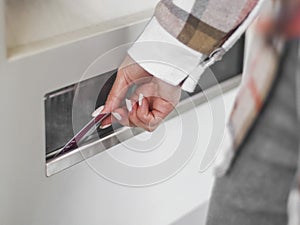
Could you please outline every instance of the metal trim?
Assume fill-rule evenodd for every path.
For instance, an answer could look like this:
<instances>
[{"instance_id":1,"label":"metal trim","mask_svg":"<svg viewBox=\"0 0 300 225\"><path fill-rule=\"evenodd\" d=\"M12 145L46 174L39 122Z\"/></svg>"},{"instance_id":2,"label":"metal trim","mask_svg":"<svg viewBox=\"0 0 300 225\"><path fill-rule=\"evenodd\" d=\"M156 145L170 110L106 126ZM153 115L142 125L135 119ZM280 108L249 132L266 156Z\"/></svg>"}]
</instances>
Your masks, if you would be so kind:
<instances>
[{"instance_id":1,"label":"metal trim","mask_svg":"<svg viewBox=\"0 0 300 225\"><path fill-rule=\"evenodd\" d=\"M128 139L132 137L132 133L128 127L122 127L113 133L101 139L90 144L86 145L66 154L54 159L50 160L46 162L46 176L48 177L58 173L87 159L107 150L108 149L119 144L120 142L118 138L119 135L122 135L122 138ZM238 86L241 80L241 75L240 75L221 83L219 88L217 85L210 88L205 91L205 94L202 92L193 96L192 96L190 100L184 100L179 103L176 109L181 112L185 112L193 108L194 104L199 105L206 103L207 101L216 97L223 93L228 91ZM168 117L167 120L175 117L176 113L172 112ZM143 130L136 130L135 135L137 135L143 132ZM220 94L220 87L222 92ZM98 144L101 143L101 145Z\"/></svg>"}]
</instances>

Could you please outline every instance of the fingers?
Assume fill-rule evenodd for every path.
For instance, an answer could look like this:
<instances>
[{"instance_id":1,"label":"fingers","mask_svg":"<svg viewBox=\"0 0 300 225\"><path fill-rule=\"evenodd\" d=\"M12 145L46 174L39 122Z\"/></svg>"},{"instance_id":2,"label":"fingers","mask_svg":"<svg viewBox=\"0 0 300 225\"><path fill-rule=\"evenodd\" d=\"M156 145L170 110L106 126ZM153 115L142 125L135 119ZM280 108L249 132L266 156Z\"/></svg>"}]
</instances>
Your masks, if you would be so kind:
<instances>
[{"instance_id":1,"label":"fingers","mask_svg":"<svg viewBox=\"0 0 300 225\"><path fill-rule=\"evenodd\" d=\"M104 107L103 112L112 112L116 109L120 107L123 102L128 90L131 85L131 83L127 77L126 67L118 71L116 79L110 92L108 96ZM107 118L102 122L102 126L106 126L113 123L113 116L111 116Z\"/></svg>"},{"instance_id":2,"label":"fingers","mask_svg":"<svg viewBox=\"0 0 300 225\"><path fill-rule=\"evenodd\" d=\"M154 131L167 116L174 108L172 104L163 99L159 97L144 97L141 93L140 95L136 95L131 99L125 101L127 102L126 106L115 109L111 116L109 123L116 122L121 124L124 126L139 127L145 130L150 131ZM107 123L108 119L102 123L102 127Z\"/></svg>"},{"instance_id":3,"label":"fingers","mask_svg":"<svg viewBox=\"0 0 300 225\"><path fill-rule=\"evenodd\" d=\"M129 121L128 115L128 111L126 107L120 107L122 108L115 109L113 113L112 114L113 120L112 118L113 122L116 122L122 124L124 126L129 126L131 125Z\"/></svg>"},{"instance_id":4,"label":"fingers","mask_svg":"<svg viewBox=\"0 0 300 225\"><path fill-rule=\"evenodd\" d=\"M142 128L149 131L148 121L152 119L153 117L150 115L149 110L149 104L147 98L142 98L134 104L131 112L129 112L128 118L131 125Z\"/></svg>"},{"instance_id":5,"label":"fingers","mask_svg":"<svg viewBox=\"0 0 300 225\"><path fill-rule=\"evenodd\" d=\"M116 79L111 90L109 94L106 102L104 111L111 112L115 109L119 107L124 99L130 86L135 83L137 84L141 82L143 83L151 81L152 77L153 76L146 71L140 66L136 63L128 56L127 56L124 61L119 70L117 74Z\"/></svg>"},{"instance_id":6,"label":"fingers","mask_svg":"<svg viewBox=\"0 0 300 225\"><path fill-rule=\"evenodd\" d=\"M140 127L146 130L151 131L149 130L154 130L154 127L150 129L149 123L150 125L153 120L153 115L149 112L150 108L148 100L141 94L138 98L133 98L137 100L135 101L131 99L126 99L126 106L119 108L115 109L112 113L112 115L110 121L112 122L116 122L122 124L123 126Z\"/></svg>"},{"instance_id":7,"label":"fingers","mask_svg":"<svg viewBox=\"0 0 300 225\"><path fill-rule=\"evenodd\" d=\"M139 127L140 127L148 131L154 131L160 124L165 117L172 111L174 107L169 103L159 97L151 97L149 98L145 97L138 102L134 104L134 105L131 112L129 113L128 118L129 124ZM161 104L160 108L154 108Z\"/></svg>"},{"instance_id":8,"label":"fingers","mask_svg":"<svg viewBox=\"0 0 300 225\"><path fill-rule=\"evenodd\" d=\"M126 107L122 107L114 110L114 112L112 112L110 117L102 121L101 127L105 127L108 125L106 124L118 123L124 126L130 126L134 125L130 123L128 117L128 111Z\"/></svg>"},{"instance_id":9,"label":"fingers","mask_svg":"<svg viewBox=\"0 0 300 225\"><path fill-rule=\"evenodd\" d=\"M110 92L107 98L105 106L103 111L106 112L111 112L115 109L119 107L124 99L129 88L131 84L131 83L126 76L126 68L124 68L118 71L116 79Z\"/></svg>"},{"instance_id":10,"label":"fingers","mask_svg":"<svg viewBox=\"0 0 300 225\"><path fill-rule=\"evenodd\" d=\"M137 64L132 62L129 57L129 63L119 69L116 79L108 96L103 112L112 112L111 116L103 121L102 126L105 126L113 122L117 122L126 126L136 126L152 132L170 112L174 109L174 105L178 103L180 96L181 90L179 86L173 86L154 77ZM136 84L138 86L130 100L126 100L125 98L129 89L132 84ZM141 94L138 93L143 93L146 97Z\"/></svg>"},{"instance_id":11,"label":"fingers","mask_svg":"<svg viewBox=\"0 0 300 225\"><path fill-rule=\"evenodd\" d=\"M123 63L117 74L116 79L110 92L107 98L103 112L113 112L115 109L120 108L124 101L127 94L128 90L132 84L136 83L143 83L148 82L152 79L152 75L147 72L130 58L131 57L127 57L125 61ZM104 126L105 125L113 123L112 122L112 117L109 117L103 121ZM137 102L138 96L134 96L133 95L132 99Z\"/></svg>"},{"instance_id":12,"label":"fingers","mask_svg":"<svg viewBox=\"0 0 300 225\"><path fill-rule=\"evenodd\" d=\"M165 119L168 115L170 113L174 110L175 106L173 103L169 102L164 99L160 98L161 99L157 99L154 101L153 102L152 108L153 108L152 112L154 116L155 117L163 119Z\"/></svg>"}]
</instances>

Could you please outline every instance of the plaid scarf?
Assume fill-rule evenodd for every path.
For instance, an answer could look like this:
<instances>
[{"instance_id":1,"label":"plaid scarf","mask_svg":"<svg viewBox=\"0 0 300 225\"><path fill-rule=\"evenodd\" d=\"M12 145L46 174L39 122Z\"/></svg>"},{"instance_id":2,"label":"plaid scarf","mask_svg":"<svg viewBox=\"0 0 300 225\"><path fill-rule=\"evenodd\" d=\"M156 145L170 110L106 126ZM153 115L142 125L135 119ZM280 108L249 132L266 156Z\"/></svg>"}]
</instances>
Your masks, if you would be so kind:
<instances>
[{"instance_id":1,"label":"plaid scarf","mask_svg":"<svg viewBox=\"0 0 300 225\"><path fill-rule=\"evenodd\" d=\"M187 11L181 8L172 1L168 0L162 0L158 5L155 14L156 19L158 20L162 27L175 37L181 42L193 49L202 53L203 54L208 55L222 44L231 33L245 18L259 0L196 0L190 12Z\"/></svg>"},{"instance_id":2,"label":"plaid scarf","mask_svg":"<svg viewBox=\"0 0 300 225\"><path fill-rule=\"evenodd\" d=\"M300 8L299 0L282 0L283 4L278 0L271 1L263 0L194 0L192 7L185 6L186 8L180 6L180 1L176 0L162 0L158 5L155 14L156 18L162 27L178 40L193 49L203 54L208 56L216 49L222 45L225 41L249 14L256 4L260 1L266 1L270 6L269 10L263 12L269 15L269 21L268 30L264 26L256 27L255 43L251 44L251 52L246 65L243 76L243 80L228 123L228 128L230 140L230 147L224 149L224 159L218 170L218 174L226 174L230 169L231 164L239 148L259 114L263 106L276 77L281 54L285 43L283 36L300 36ZM300 225L300 171L291 192L288 205L289 215L289 225ZM261 27L264 27L269 32L261 32Z\"/></svg>"},{"instance_id":3,"label":"plaid scarf","mask_svg":"<svg viewBox=\"0 0 300 225\"><path fill-rule=\"evenodd\" d=\"M218 174L226 174L230 169L231 164L236 154L248 133L260 112L270 91L277 74L278 66L280 63L282 50L285 42L284 40L291 37L300 37L299 26L300 8L298 3L297 10L290 12L291 17L283 18L282 15L288 15L287 11L281 11L270 19L274 26L272 29L262 31L259 21L257 23L254 27L255 31L255 41L251 46L251 54L246 63L248 65L245 69L244 74L244 78L238 94L228 123L229 133L232 142L229 148L225 149L225 155L223 163L218 169ZM300 159L299 161L298 170L293 187L292 187L288 203L289 225L300 225ZM278 23L276 22L276 18L281 21ZM299 57L300 55L300 48L299 50ZM285 9L288 7L282 7ZM287 4L286 2L282 4Z\"/></svg>"}]
</instances>

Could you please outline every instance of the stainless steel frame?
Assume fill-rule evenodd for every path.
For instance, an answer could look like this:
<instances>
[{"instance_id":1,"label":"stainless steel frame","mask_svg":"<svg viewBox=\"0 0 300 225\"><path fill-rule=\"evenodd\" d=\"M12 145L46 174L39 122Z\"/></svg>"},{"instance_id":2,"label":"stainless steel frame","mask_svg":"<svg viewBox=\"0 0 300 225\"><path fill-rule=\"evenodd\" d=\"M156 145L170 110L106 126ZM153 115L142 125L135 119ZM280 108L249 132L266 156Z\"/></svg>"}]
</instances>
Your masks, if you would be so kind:
<instances>
[{"instance_id":1,"label":"stainless steel frame","mask_svg":"<svg viewBox=\"0 0 300 225\"><path fill-rule=\"evenodd\" d=\"M121 135L124 140L128 139L132 137L132 132L131 128L126 127L122 127L111 134L90 144L88 144L56 158L46 162L46 175L51 176L60 172L83 161L100 153L120 143L118 136ZM184 100L179 103L176 110L182 113L187 111L191 109L194 105L199 105L204 103L211 99L216 97L223 93L228 91L238 86L241 80L241 76L237 76L224 82L219 85L214 86L206 90L205 93L201 92L193 96L189 99ZM134 135L137 135L143 132L142 130L138 129L134 129ZM177 113L171 113L167 119L175 118L176 114ZM52 155L56 155L55 151Z\"/></svg>"}]
</instances>

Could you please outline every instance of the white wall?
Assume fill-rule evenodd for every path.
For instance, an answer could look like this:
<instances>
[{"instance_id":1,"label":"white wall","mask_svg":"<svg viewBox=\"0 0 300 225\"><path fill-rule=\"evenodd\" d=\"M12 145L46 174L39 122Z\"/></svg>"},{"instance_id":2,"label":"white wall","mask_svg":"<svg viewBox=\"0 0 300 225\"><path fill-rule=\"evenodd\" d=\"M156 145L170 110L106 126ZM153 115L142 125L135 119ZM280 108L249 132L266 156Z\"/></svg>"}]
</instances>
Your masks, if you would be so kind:
<instances>
[{"instance_id":1,"label":"white wall","mask_svg":"<svg viewBox=\"0 0 300 225\"><path fill-rule=\"evenodd\" d=\"M37 0L7 0L5 5L6 17L6 31L7 47L9 50L9 55L13 54L16 49L25 46L31 45L38 42L46 42L42 45L47 45L63 41L65 42L81 38L83 36L92 35L108 29L112 29L117 26L124 25L124 23L135 22L131 18L136 17L145 18L151 15L158 0L149 0L145 1L133 0L120 1L102 0L57 0L53 1Z\"/></svg>"}]
</instances>

